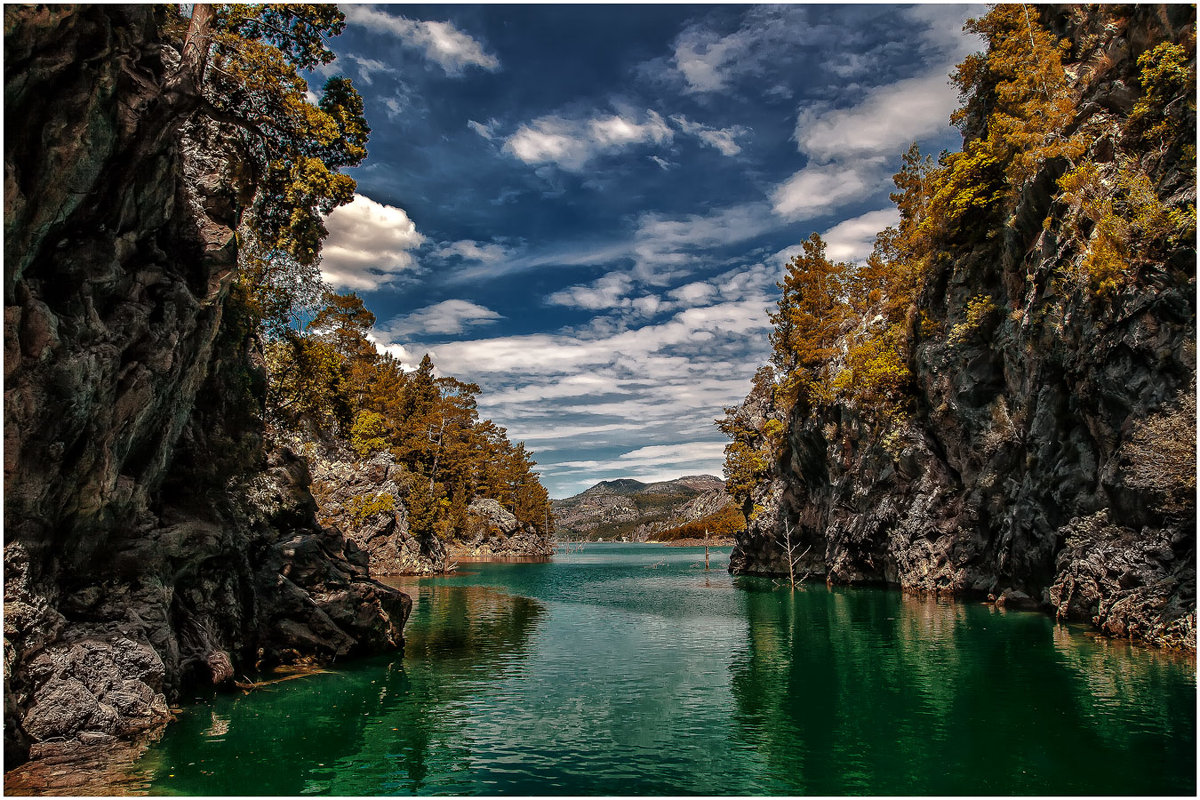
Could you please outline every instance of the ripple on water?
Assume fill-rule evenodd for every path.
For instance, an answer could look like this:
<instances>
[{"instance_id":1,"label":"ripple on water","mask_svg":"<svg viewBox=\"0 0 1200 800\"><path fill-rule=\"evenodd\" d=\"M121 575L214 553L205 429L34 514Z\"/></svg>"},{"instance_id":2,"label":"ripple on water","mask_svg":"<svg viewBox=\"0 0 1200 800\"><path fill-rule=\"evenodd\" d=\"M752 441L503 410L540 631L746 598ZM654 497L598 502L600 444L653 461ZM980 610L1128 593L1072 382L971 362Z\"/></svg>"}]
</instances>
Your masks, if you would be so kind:
<instances>
[{"instance_id":1,"label":"ripple on water","mask_svg":"<svg viewBox=\"0 0 1200 800\"><path fill-rule=\"evenodd\" d=\"M883 590L810 587L795 592L724 572L728 549L702 570L703 549L594 545L549 563L471 564L471 575L400 582L415 599L404 655L368 659L243 697L219 696L189 709L141 762L155 792L206 794L762 794L1195 793L1195 661L1096 641L1040 615L1000 612L985 606L913 599Z\"/></svg>"}]
</instances>

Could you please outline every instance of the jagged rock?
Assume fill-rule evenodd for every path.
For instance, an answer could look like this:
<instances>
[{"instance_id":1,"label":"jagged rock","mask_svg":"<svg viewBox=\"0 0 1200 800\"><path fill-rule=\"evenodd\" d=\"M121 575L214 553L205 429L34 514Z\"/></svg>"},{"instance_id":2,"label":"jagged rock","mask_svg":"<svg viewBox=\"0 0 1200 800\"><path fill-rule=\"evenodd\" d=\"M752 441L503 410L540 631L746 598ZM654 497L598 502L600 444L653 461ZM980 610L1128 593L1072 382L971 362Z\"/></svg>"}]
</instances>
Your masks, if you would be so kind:
<instances>
[{"instance_id":1,"label":"jagged rock","mask_svg":"<svg viewBox=\"0 0 1200 800\"><path fill-rule=\"evenodd\" d=\"M364 557L338 533L317 523L304 462L289 453L265 449L261 416L264 381L260 355L230 288L235 262L239 199L211 195L246 182L205 144L213 126L190 115L188 103L164 103L160 91L178 55L157 39L153 6L6 6L5 10L5 439L5 748L7 763L140 734L168 720L167 707L189 683L227 683L235 673L289 661L325 658L397 647L411 603L405 595L369 580Z\"/></svg>"},{"instance_id":2,"label":"jagged rock","mask_svg":"<svg viewBox=\"0 0 1200 800\"><path fill-rule=\"evenodd\" d=\"M478 498L469 507L468 530L452 532L449 541L432 534L420 536L411 533L407 505L411 480L429 480L411 474L387 452L380 452L361 458L337 441L296 433L276 435L307 457L313 472L313 490L322 522L338 528L368 556L370 575L427 575L444 573L453 566L452 558L504 556L550 556L554 550L548 534L533 526L522 526L515 516L494 499Z\"/></svg>"},{"instance_id":3,"label":"jagged rock","mask_svg":"<svg viewBox=\"0 0 1200 800\"><path fill-rule=\"evenodd\" d=\"M800 569L832 583L886 583L919 592L994 598L997 605L1051 609L1064 618L1088 620L1107 633L1185 649L1195 648L1195 505L1168 508L1147 479L1135 480L1129 467L1130 447L1147 421L1194 393L1196 296L1194 243L1180 242L1162 263L1144 266L1137 283L1105 297L1063 277L1078 274L1091 224L1084 226L1071 208L1053 198L1063 165L1050 162L1023 186L1012 215L981 241L946 252L908 318L925 317L924 332L914 332L912 413L883 430L847 401L823 409L775 408L769 392L750 395L742 415L760 435L769 418L782 422L786 435L777 459L746 505L752 521L733 551L729 567L736 572L779 576L788 572L779 537L790 528L804 553ZM1169 147L1180 156L1161 159L1124 134L1125 116L1138 98L1137 58L1157 41L1184 39L1194 31L1194 10L1132 8L1121 43L1095 10L1042 7L1043 20L1070 42L1068 74L1080 76L1099 54L1110 54L1105 73L1077 86L1079 118L1097 132L1084 156L1112 171L1120 160L1141 160L1159 198L1195 203L1195 182L1177 166L1194 140L1194 115ZM979 294L992 297L997 308L964 327L962 310ZM982 131L982 119L964 120L967 138Z\"/></svg>"},{"instance_id":4,"label":"jagged rock","mask_svg":"<svg viewBox=\"0 0 1200 800\"><path fill-rule=\"evenodd\" d=\"M499 501L489 498L478 498L467 507L473 523L463 540L450 543L450 552L455 557L550 557L553 553L553 544L545 533L529 525L522 525L514 514L504 508Z\"/></svg>"},{"instance_id":5,"label":"jagged rock","mask_svg":"<svg viewBox=\"0 0 1200 800\"><path fill-rule=\"evenodd\" d=\"M436 536L417 537L410 532L406 505L408 476L389 453L376 453L367 458L360 458L343 446L331 441L320 441L292 434L292 444L306 454L313 471L315 497L320 518L327 524L338 528L366 554L371 575L426 575L444 572L449 564L445 544Z\"/></svg>"}]
</instances>

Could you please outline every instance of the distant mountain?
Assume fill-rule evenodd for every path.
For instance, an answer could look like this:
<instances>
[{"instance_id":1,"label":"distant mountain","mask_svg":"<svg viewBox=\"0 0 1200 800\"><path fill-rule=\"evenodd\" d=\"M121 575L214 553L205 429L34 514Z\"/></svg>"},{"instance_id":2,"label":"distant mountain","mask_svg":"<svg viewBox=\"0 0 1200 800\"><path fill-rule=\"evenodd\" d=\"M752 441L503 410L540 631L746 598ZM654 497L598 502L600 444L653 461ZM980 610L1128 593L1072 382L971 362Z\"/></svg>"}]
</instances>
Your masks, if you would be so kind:
<instances>
[{"instance_id":1,"label":"distant mountain","mask_svg":"<svg viewBox=\"0 0 1200 800\"><path fill-rule=\"evenodd\" d=\"M726 494L724 480L710 475L698 475L647 484L633 479L603 481L572 497L551 501L557 538L566 539L647 541L659 532L700 518L715 511L731 501Z\"/></svg>"}]
</instances>

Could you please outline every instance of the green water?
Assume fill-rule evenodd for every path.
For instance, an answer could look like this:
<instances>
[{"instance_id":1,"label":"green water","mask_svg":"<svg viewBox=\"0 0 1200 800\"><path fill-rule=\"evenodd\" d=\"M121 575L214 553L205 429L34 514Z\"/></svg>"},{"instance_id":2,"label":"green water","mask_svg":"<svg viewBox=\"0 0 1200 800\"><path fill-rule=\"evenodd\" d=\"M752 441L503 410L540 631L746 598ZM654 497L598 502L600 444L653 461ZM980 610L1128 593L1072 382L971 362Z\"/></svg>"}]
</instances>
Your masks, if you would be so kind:
<instances>
[{"instance_id":1,"label":"green water","mask_svg":"<svg viewBox=\"0 0 1200 800\"><path fill-rule=\"evenodd\" d=\"M1037 614L995 611L986 606L914 600L889 590L810 588L795 593L759 579L731 578L725 571L729 550L719 550L706 574L702 550L643 545L593 545L549 563L468 564L461 576L403 583L415 601L404 653L334 666L335 673L308 676L247 694L220 695L189 706L142 762L154 792L196 794L579 794L902 794L1195 794L1195 661L1175 655L1099 640Z\"/></svg>"}]
</instances>

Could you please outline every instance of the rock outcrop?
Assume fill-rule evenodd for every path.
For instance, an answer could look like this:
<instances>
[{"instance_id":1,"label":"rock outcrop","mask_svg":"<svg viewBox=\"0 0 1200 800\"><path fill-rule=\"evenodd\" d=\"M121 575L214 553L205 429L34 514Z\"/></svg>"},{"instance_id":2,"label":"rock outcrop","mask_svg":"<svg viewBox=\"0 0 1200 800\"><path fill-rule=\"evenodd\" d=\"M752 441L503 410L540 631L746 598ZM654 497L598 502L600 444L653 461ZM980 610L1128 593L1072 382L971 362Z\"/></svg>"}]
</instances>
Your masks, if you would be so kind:
<instances>
[{"instance_id":1,"label":"rock outcrop","mask_svg":"<svg viewBox=\"0 0 1200 800\"><path fill-rule=\"evenodd\" d=\"M1055 182L1067 165L1052 158L1025 184L1014 212L993 235L947 254L911 313L912 413L886 436L867 417L864 410L844 401L816 409L776 407L767 392L748 397L741 413L761 432L773 418L784 433L778 458L753 493L749 531L737 543L731 571L765 575L787 574L779 536L791 529L806 555L800 568L833 584L884 583L909 589L1042 608L1111 633L1167 646L1195 648L1195 501L1172 505L1139 471L1161 471L1170 467L1132 452L1139 437L1156 418L1175 415L1187 453L1195 436L1196 255L1193 241L1180 243L1159 263L1141 267L1136 280L1104 297L1062 279L1078 272L1092 226L1056 194ZM1103 176L1130 162L1152 178L1154 195L1172 208L1195 202L1194 104L1188 122L1152 151L1128 133L1127 119L1139 95L1138 57L1160 41L1195 41L1192 7L1137 8L1119 25L1100 19L1094 10L1044 7L1042 19L1071 45L1065 71L1078 93L1077 114L1071 130L1086 125L1093 134L1082 158L1094 160ZM1194 493L1195 459L1176 459L1177 479ZM994 299L994 309L977 303L973 318L963 318L973 297ZM982 130L978 120L967 120L968 137ZM1173 106L1187 121L1186 96ZM1160 437L1149 449L1175 447Z\"/></svg>"},{"instance_id":2,"label":"rock outcrop","mask_svg":"<svg viewBox=\"0 0 1200 800\"><path fill-rule=\"evenodd\" d=\"M523 525L516 516L495 499L487 498L478 498L469 505L468 510L471 523L464 536L458 541L450 543L449 548L455 558L471 557L482 558L507 557L548 557L554 554L553 542L543 532L530 525Z\"/></svg>"},{"instance_id":3,"label":"rock outcrop","mask_svg":"<svg viewBox=\"0 0 1200 800\"><path fill-rule=\"evenodd\" d=\"M478 498L469 505L464 530L451 530L445 537L430 533L421 537L410 529L408 505L412 480L428 480L412 474L388 452L376 452L363 459L330 437L293 434L278 437L307 458L313 473L313 490L321 523L337 528L368 555L371 575L439 575L453 568L453 559L468 557L540 557L553 555L553 543L548 535L534 526L522 524L495 499Z\"/></svg>"},{"instance_id":4,"label":"rock outcrop","mask_svg":"<svg viewBox=\"0 0 1200 800\"><path fill-rule=\"evenodd\" d=\"M409 529L404 470L389 453L377 453L366 459L360 459L344 447L328 443L319 445L311 442L303 446L313 470L314 480L313 491L322 521L341 530L367 554L372 575L427 575L445 572L449 563L445 544L436 536L416 537Z\"/></svg>"},{"instance_id":5,"label":"rock outcrop","mask_svg":"<svg viewBox=\"0 0 1200 800\"><path fill-rule=\"evenodd\" d=\"M4 655L5 748L8 765L64 747L135 736L168 720L168 707L190 683L221 684L249 670L290 662L320 660L397 647L412 602L404 595L369 579L365 555L337 531L318 524L306 464L290 452L265 448L261 418L264 378L253 329L233 288L240 200L231 187L247 188L247 178L203 143L210 130L189 104L164 91L181 58L160 38L155 6L6 6L5 11L5 622Z\"/></svg>"}]
</instances>

